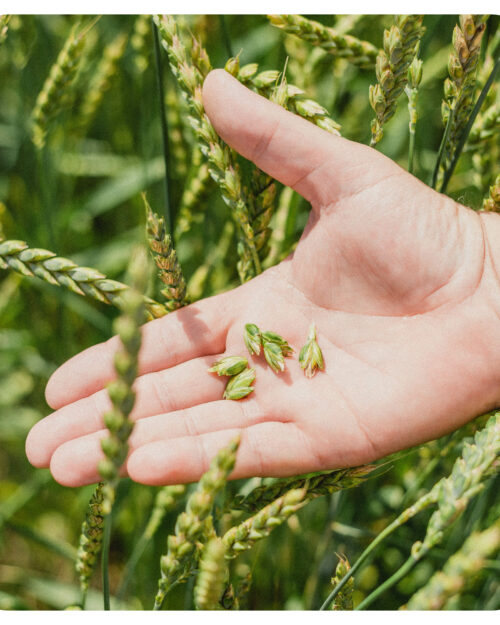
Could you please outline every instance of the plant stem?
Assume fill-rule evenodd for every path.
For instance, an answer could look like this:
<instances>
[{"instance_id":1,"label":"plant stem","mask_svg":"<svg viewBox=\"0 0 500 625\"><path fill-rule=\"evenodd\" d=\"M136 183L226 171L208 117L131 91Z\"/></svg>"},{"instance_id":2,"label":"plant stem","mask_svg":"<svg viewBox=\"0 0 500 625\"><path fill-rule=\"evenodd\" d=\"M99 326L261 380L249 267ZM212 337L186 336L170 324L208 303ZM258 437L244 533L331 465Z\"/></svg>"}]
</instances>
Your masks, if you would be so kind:
<instances>
[{"instance_id":1,"label":"plant stem","mask_svg":"<svg viewBox=\"0 0 500 625\"><path fill-rule=\"evenodd\" d=\"M409 141L408 167L408 172L413 175L414 167L415 142L415 132L410 132Z\"/></svg>"},{"instance_id":2,"label":"plant stem","mask_svg":"<svg viewBox=\"0 0 500 625\"><path fill-rule=\"evenodd\" d=\"M388 579L383 584L378 587L361 602L354 610L362 610L370 605L383 593L391 588L410 572L419 561L412 556L410 556L406 562Z\"/></svg>"},{"instance_id":3,"label":"plant stem","mask_svg":"<svg viewBox=\"0 0 500 625\"><path fill-rule=\"evenodd\" d=\"M500 67L500 55L496 61L494 66L478 98L458 143L453 155L452 161L445 173L440 191L441 193L445 193L447 187L470 132L473 124L479 112L485 98L495 79L495 76Z\"/></svg>"},{"instance_id":4,"label":"plant stem","mask_svg":"<svg viewBox=\"0 0 500 625\"><path fill-rule=\"evenodd\" d=\"M223 39L227 54L231 58L234 56L232 51L232 47L229 32L226 21L225 15L219 15L219 19L221 28L222 39Z\"/></svg>"},{"instance_id":5,"label":"plant stem","mask_svg":"<svg viewBox=\"0 0 500 625\"><path fill-rule=\"evenodd\" d=\"M454 113L454 109L450 109L447 123L444 131L439 149L435 166L432 179L432 188L435 189L436 188L440 167L448 137L452 124Z\"/></svg>"},{"instance_id":6,"label":"plant stem","mask_svg":"<svg viewBox=\"0 0 500 625\"><path fill-rule=\"evenodd\" d=\"M164 163L165 163L165 219L167 230L170 234L173 234L173 221L170 191L171 187L169 169L170 155L168 125L165 109L165 92L164 87L158 30L152 19L152 26L154 43L156 76L159 102L159 107L162 135Z\"/></svg>"},{"instance_id":7,"label":"plant stem","mask_svg":"<svg viewBox=\"0 0 500 625\"><path fill-rule=\"evenodd\" d=\"M103 536L102 553L101 563L102 573L102 581L104 605L104 610L109 611L110 609L109 571L109 556L111 532L112 516L112 512L106 517Z\"/></svg>"}]
</instances>

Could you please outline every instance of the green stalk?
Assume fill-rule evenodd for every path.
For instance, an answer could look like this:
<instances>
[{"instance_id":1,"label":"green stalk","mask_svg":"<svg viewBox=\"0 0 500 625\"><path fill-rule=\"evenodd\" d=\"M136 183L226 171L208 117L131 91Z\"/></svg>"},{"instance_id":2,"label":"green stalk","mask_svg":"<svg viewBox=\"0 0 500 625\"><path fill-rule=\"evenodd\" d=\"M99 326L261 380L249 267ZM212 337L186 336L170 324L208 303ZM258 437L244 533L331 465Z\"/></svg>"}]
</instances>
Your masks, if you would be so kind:
<instances>
[{"instance_id":1,"label":"green stalk","mask_svg":"<svg viewBox=\"0 0 500 625\"><path fill-rule=\"evenodd\" d=\"M408 167L408 172L413 175L414 167L415 144L415 132L410 132L409 141Z\"/></svg>"},{"instance_id":2,"label":"green stalk","mask_svg":"<svg viewBox=\"0 0 500 625\"><path fill-rule=\"evenodd\" d=\"M500 55L496 61L494 66L478 98L458 143L454 153L452 161L448 169L446 170L440 192L445 193L447 187L457 163L469 135L473 124L489 91L495 79L496 74L500 67Z\"/></svg>"},{"instance_id":3,"label":"green stalk","mask_svg":"<svg viewBox=\"0 0 500 625\"><path fill-rule=\"evenodd\" d=\"M407 575L412 570L419 560L411 556L410 556L406 562L388 579L364 599L354 610L363 610L374 602L378 597L391 588Z\"/></svg>"},{"instance_id":4,"label":"green stalk","mask_svg":"<svg viewBox=\"0 0 500 625\"><path fill-rule=\"evenodd\" d=\"M445 148L450 130L452 125L454 114L454 109L451 109L449 113L448 120L444 131L439 149L435 166L432 179L432 188L435 189L437 184L437 181L441 163L444 155Z\"/></svg>"},{"instance_id":5,"label":"green stalk","mask_svg":"<svg viewBox=\"0 0 500 625\"><path fill-rule=\"evenodd\" d=\"M321 607L320 611L326 610L348 581L355 573L382 541L394 531L419 512L435 502L435 497L434 488L430 491L409 508L402 513L375 538L362 553L346 574L335 587L331 592Z\"/></svg>"},{"instance_id":6,"label":"green stalk","mask_svg":"<svg viewBox=\"0 0 500 625\"><path fill-rule=\"evenodd\" d=\"M159 104L159 109L162 133L163 152L165 167L165 218L167 230L172 235L173 220L170 192L171 185L169 169L170 155L168 125L165 109L165 92L163 79L159 37L158 30L153 20L151 21L152 26L154 43L155 57L155 64Z\"/></svg>"},{"instance_id":7,"label":"green stalk","mask_svg":"<svg viewBox=\"0 0 500 625\"><path fill-rule=\"evenodd\" d=\"M103 598L104 602L104 610L109 611L110 609L110 600L109 577L109 556L111 533L112 514L110 513L107 517L105 522L103 538L102 555L101 561L102 575Z\"/></svg>"}]
</instances>

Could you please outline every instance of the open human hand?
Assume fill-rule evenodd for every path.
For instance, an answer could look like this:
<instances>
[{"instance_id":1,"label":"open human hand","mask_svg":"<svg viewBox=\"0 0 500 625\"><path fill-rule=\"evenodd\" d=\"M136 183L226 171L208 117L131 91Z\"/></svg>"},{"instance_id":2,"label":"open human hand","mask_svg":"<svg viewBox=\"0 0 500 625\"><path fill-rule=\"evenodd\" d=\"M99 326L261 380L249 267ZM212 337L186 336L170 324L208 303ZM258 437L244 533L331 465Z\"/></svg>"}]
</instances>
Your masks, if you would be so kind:
<instances>
[{"instance_id":1,"label":"open human hand","mask_svg":"<svg viewBox=\"0 0 500 625\"><path fill-rule=\"evenodd\" d=\"M132 415L137 422L129 442L131 450L124 469L132 479L150 485L196 481L219 449L241 432L241 443L232 477L291 475L364 463L453 430L477 414L498 405L500 397L499 284L491 245L500 239L498 215L476 213L435 192L373 149L333 136L246 89L227 73L217 69L206 78L203 95L206 111L222 139L269 174L303 195L313 205L309 220L296 251L284 261L237 289L196 303L144 326L136 402ZM56 411L34 426L27 439L27 454L32 465L50 468L57 482L74 487L96 481L101 439L106 435L101 415L110 407L104 386L113 376L113 357L118 344L116 337L75 356L54 373L46 389L47 401ZM249 321L283 336L296 348L295 357L286 359L286 372L276 375L261 357L248 357L257 372L255 391L243 401L221 400L226 381L206 371L222 355L246 355L242 330ZM326 368L312 379L305 378L296 357L314 321Z\"/></svg>"}]
</instances>

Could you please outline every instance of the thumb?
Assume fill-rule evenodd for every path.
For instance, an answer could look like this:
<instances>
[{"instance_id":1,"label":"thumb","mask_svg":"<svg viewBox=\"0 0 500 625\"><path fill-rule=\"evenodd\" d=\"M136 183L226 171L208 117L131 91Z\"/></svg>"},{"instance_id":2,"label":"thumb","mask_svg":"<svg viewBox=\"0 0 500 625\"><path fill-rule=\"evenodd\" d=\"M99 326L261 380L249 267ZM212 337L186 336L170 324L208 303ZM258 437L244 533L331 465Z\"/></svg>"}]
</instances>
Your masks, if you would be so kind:
<instances>
[{"instance_id":1,"label":"thumb","mask_svg":"<svg viewBox=\"0 0 500 625\"><path fill-rule=\"evenodd\" d=\"M224 70L214 70L206 77L203 88L203 101L205 110L215 129L224 141L271 176L300 193L316 208L331 204L342 196L355 194L385 177L402 170L389 159L366 146L335 136L249 90Z\"/></svg>"}]
</instances>

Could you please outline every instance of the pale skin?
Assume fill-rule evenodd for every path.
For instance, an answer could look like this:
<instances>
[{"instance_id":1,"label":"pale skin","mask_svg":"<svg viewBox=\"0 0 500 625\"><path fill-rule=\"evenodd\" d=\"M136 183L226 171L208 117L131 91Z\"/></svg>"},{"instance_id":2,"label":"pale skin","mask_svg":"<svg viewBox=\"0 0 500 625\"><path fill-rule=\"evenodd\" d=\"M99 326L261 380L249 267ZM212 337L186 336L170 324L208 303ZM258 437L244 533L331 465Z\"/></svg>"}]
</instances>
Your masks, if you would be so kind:
<instances>
[{"instance_id":1,"label":"pale skin","mask_svg":"<svg viewBox=\"0 0 500 625\"><path fill-rule=\"evenodd\" d=\"M291 186L312 204L309 221L295 252L284 261L237 289L199 302L144 326L130 452L123 473L138 482L156 485L197 481L217 451L240 433L241 443L232 479L253 476L284 476L361 464L450 432L477 415L500 404L500 291L496 264L500 247L500 227L498 215L476 213L435 192L375 150L329 134L244 88L225 72L216 69L205 81L203 96L206 111L218 133L233 148L284 184ZM50 467L55 480L70 487L97 482L101 438L107 435L101 418L109 405L104 385L113 377L113 356L119 342L114 338L75 356L54 373L45 390L48 403L55 411L32 428L26 443L27 457L36 467ZM283 335L297 352L286 360L286 373L274 374L262 357L248 357L257 374L254 393L242 401L221 400L226 380L206 371L222 355L246 355L242 330L248 321ZM318 342L324 354L325 371L308 380L298 364L297 353L305 342L311 322L316 323Z\"/></svg>"}]
</instances>

